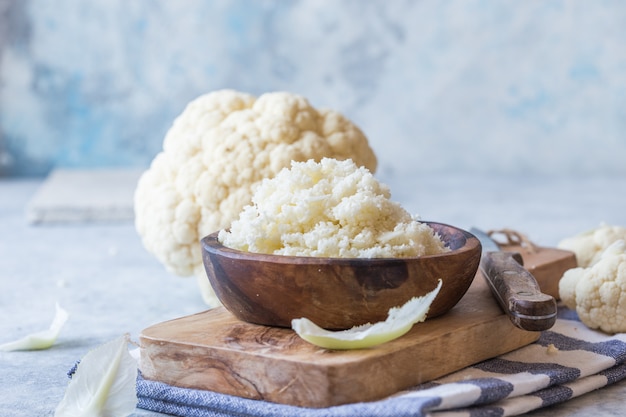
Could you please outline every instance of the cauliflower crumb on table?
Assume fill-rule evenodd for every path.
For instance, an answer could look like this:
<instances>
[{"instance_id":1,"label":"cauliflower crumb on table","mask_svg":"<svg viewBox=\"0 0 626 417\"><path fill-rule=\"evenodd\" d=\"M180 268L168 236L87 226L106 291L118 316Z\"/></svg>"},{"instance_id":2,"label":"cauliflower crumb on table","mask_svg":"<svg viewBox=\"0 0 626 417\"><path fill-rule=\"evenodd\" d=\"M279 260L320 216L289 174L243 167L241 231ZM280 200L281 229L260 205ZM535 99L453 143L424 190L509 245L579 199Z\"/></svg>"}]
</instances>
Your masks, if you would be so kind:
<instances>
[{"instance_id":1,"label":"cauliflower crumb on table","mask_svg":"<svg viewBox=\"0 0 626 417\"><path fill-rule=\"evenodd\" d=\"M556 355L559 351L559 349L552 343L548 345L546 349L546 353L549 355Z\"/></svg>"}]
</instances>

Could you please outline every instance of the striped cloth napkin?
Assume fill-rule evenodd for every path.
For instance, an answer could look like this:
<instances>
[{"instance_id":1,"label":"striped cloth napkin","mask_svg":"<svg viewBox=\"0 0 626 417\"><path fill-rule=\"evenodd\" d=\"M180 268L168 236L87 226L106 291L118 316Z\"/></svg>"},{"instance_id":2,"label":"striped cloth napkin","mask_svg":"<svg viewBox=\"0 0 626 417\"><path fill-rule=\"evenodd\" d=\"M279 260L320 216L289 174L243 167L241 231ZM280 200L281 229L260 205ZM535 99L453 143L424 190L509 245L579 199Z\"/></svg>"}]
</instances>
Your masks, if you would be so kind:
<instances>
[{"instance_id":1,"label":"striped cloth napkin","mask_svg":"<svg viewBox=\"0 0 626 417\"><path fill-rule=\"evenodd\" d=\"M551 330L544 331L537 342L504 355L474 365L434 381L411 388L379 401L351 404L319 409L297 407L241 398L207 391L179 388L139 378L137 388L140 408L173 415L193 417L224 416L255 416L280 417L284 416L337 417L397 416L478 417L515 416L540 408L563 402L626 378L626 334L609 335L588 329L578 319L574 311L560 307L557 322Z\"/></svg>"}]
</instances>

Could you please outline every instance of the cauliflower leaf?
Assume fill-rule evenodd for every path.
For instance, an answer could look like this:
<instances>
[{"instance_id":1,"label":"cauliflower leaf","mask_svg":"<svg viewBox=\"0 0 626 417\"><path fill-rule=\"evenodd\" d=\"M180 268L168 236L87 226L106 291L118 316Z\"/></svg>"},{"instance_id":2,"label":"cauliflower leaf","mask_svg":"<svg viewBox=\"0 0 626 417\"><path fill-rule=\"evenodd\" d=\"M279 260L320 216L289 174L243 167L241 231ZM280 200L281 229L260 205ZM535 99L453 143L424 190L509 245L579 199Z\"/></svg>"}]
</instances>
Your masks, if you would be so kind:
<instances>
[{"instance_id":1,"label":"cauliflower leaf","mask_svg":"<svg viewBox=\"0 0 626 417\"><path fill-rule=\"evenodd\" d=\"M49 328L45 330L29 334L20 339L0 345L0 350L5 351L28 350L42 350L50 348L55 342L62 328L69 317L69 313L57 303L55 316Z\"/></svg>"},{"instance_id":2,"label":"cauliflower leaf","mask_svg":"<svg viewBox=\"0 0 626 417\"><path fill-rule=\"evenodd\" d=\"M138 373L136 360L132 357L127 348L128 336L123 335L88 352L81 360L66 390L64 397L55 409L55 417L127 416L133 413L137 405L136 380Z\"/></svg>"},{"instance_id":3,"label":"cauliflower leaf","mask_svg":"<svg viewBox=\"0 0 626 417\"><path fill-rule=\"evenodd\" d=\"M441 288L443 282L439 280L438 287L421 297L414 297L401 306L390 309L386 321L366 324L341 331L329 331L318 326L309 319L301 318L292 320L292 327L299 336L310 343L323 348L340 350L369 348L399 338L405 334L417 323L424 321L431 305Z\"/></svg>"}]
</instances>

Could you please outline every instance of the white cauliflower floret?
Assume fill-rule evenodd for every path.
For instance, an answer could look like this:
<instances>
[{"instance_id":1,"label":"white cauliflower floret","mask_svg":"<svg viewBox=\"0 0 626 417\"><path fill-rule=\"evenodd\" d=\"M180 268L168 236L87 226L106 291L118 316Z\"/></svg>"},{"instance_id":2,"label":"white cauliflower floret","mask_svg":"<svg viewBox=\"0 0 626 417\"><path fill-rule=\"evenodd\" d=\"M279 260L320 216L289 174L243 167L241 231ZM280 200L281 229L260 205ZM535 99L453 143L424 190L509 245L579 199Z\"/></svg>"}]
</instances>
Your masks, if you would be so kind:
<instances>
[{"instance_id":1,"label":"white cauliflower floret","mask_svg":"<svg viewBox=\"0 0 626 417\"><path fill-rule=\"evenodd\" d=\"M374 178L371 172L349 160L340 161L325 157L318 163L312 160L305 162L292 162L291 169L285 168L273 178L264 180L255 192L250 205L246 206L237 220L233 222L229 230L221 230L218 238L225 246L249 252L296 256L357 258L409 257L441 253L449 250L428 225L417 221L397 203L391 201L389 189Z\"/></svg>"},{"instance_id":2,"label":"white cauliflower floret","mask_svg":"<svg viewBox=\"0 0 626 417\"><path fill-rule=\"evenodd\" d=\"M566 271L559 283L559 295L567 307L575 309L582 322L590 328L597 328L608 333L626 332L626 244L624 240L618 240L608 247L601 255L597 262L588 268L578 267Z\"/></svg>"},{"instance_id":3,"label":"white cauliflower floret","mask_svg":"<svg viewBox=\"0 0 626 417\"><path fill-rule=\"evenodd\" d=\"M327 110L317 110L303 97L285 92L269 93L258 97L230 90L221 90L204 95L192 101L175 121L164 139L163 148L140 179L135 192L135 225L144 245L172 273L183 276L196 275L205 301L212 305L218 302L211 289L203 268L199 240L206 235L229 226L245 205L250 203L253 187L265 178L270 178L293 161L320 160L324 157L351 160L374 171L377 165L376 158L366 138L360 129L339 113Z\"/></svg>"},{"instance_id":4,"label":"white cauliflower floret","mask_svg":"<svg viewBox=\"0 0 626 417\"><path fill-rule=\"evenodd\" d=\"M569 250L575 253L579 267L589 267L598 261L603 251L616 241L620 239L626 239L626 228L619 226L613 226L602 224L599 227L583 233L562 240L557 246L562 249Z\"/></svg>"}]
</instances>

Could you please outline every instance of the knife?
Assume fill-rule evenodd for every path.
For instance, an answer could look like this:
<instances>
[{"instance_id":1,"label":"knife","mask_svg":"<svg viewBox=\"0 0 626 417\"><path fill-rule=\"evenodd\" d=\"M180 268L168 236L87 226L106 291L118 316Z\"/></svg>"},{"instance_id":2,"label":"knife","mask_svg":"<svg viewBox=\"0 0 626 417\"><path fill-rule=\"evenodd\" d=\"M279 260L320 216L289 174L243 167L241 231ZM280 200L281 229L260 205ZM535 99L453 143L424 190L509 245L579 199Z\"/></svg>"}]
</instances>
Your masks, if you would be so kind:
<instances>
[{"instance_id":1,"label":"knife","mask_svg":"<svg viewBox=\"0 0 626 417\"><path fill-rule=\"evenodd\" d=\"M498 244L486 233L473 227L469 232L476 236L481 243L483 250L480 263L480 269L497 301L510 318L514 325L524 330L535 331L547 330L553 326L556 320L557 313L556 300L552 296L542 293L533 275L524 268L522 256L518 253L502 251Z\"/></svg>"}]
</instances>

